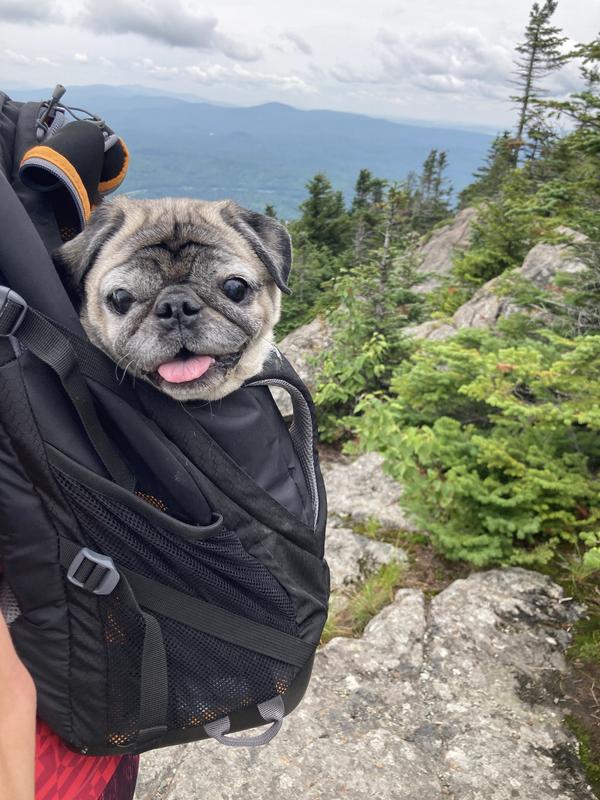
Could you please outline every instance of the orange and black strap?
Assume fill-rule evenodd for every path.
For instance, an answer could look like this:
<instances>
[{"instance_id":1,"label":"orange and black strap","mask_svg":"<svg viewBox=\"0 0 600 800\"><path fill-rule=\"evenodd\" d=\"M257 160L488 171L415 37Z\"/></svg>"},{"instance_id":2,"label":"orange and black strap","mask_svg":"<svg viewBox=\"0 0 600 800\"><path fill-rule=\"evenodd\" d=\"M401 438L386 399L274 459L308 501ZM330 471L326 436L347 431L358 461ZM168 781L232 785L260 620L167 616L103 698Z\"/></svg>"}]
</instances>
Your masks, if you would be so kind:
<instances>
[{"instance_id":1,"label":"orange and black strap","mask_svg":"<svg viewBox=\"0 0 600 800\"><path fill-rule=\"evenodd\" d=\"M129 153L127 148L123 139L119 138L117 142L105 153L98 189L99 193L103 195L113 192L120 186L127 174L129 163Z\"/></svg>"}]
</instances>

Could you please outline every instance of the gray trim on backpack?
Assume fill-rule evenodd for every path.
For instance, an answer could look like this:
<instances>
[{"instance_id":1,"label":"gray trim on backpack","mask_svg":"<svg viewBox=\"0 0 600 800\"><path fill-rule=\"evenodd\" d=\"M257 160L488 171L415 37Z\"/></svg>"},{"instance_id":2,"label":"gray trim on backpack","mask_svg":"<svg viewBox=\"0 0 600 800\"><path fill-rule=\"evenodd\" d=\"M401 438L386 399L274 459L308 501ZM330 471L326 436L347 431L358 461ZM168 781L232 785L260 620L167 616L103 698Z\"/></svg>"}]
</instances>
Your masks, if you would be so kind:
<instances>
[{"instance_id":1,"label":"gray trim on backpack","mask_svg":"<svg viewBox=\"0 0 600 800\"><path fill-rule=\"evenodd\" d=\"M85 227L86 221L85 211L79 194L69 175L56 165L40 157L26 157L21 164L20 175L22 182L31 188L41 192L56 189L56 184L48 189L43 189L27 180L23 180L23 170L35 167L51 175L67 189L76 208L78 215L81 228Z\"/></svg>"},{"instance_id":2,"label":"gray trim on backpack","mask_svg":"<svg viewBox=\"0 0 600 800\"><path fill-rule=\"evenodd\" d=\"M204 725L204 729L208 736L225 745L233 747L256 747L264 745L271 741L279 732L281 728L285 712L284 702L281 696L277 695L273 698L257 705L258 710L263 720L272 723L271 727L261 734L251 737L227 737L226 735L230 729L230 721L229 716L218 719Z\"/></svg>"},{"instance_id":3,"label":"gray trim on backpack","mask_svg":"<svg viewBox=\"0 0 600 800\"><path fill-rule=\"evenodd\" d=\"M7 625L11 625L13 621L19 617L21 613L18 602L13 592L4 577L0 576L0 615L2 615Z\"/></svg>"},{"instance_id":4,"label":"gray trim on backpack","mask_svg":"<svg viewBox=\"0 0 600 800\"><path fill-rule=\"evenodd\" d=\"M289 430L294 447L300 461L311 499L313 514L313 527L316 527L319 514L319 495L313 455L314 449L314 438L312 418L309 406L301 391L295 386L281 378L268 378L248 383L245 386L279 386L289 393L292 401L293 415L293 420Z\"/></svg>"}]
</instances>

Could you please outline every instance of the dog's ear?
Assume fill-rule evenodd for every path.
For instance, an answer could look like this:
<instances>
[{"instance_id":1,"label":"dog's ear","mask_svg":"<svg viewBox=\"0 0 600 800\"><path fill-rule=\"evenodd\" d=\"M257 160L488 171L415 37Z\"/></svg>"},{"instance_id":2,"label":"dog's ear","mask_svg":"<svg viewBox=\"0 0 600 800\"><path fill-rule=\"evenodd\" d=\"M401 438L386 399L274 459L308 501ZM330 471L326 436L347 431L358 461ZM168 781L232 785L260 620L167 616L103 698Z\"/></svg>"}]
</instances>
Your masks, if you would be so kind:
<instances>
[{"instance_id":1,"label":"dog's ear","mask_svg":"<svg viewBox=\"0 0 600 800\"><path fill-rule=\"evenodd\" d=\"M52 255L55 263L72 288L79 290L84 279L93 266L105 244L123 225L125 218L125 213L116 203L106 202L100 205L93 211L87 224L82 232L56 250Z\"/></svg>"},{"instance_id":2,"label":"dog's ear","mask_svg":"<svg viewBox=\"0 0 600 800\"><path fill-rule=\"evenodd\" d=\"M223 208L221 212L223 219L239 234L243 237L263 264L279 289L286 294L292 294L287 284L291 267L292 257L291 239L285 227L275 219L262 214L244 209L233 202L228 202Z\"/></svg>"}]
</instances>

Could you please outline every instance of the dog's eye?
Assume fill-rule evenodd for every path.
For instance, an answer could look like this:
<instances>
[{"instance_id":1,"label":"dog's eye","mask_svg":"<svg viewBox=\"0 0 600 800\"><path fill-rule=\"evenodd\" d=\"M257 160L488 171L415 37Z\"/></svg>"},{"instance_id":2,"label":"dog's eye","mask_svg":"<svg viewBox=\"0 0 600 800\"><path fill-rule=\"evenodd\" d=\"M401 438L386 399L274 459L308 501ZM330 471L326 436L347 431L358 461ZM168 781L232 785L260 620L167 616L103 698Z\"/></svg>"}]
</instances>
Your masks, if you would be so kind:
<instances>
[{"instance_id":1,"label":"dog's eye","mask_svg":"<svg viewBox=\"0 0 600 800\"><path fill-rule=\"evenodd\" d=\"M242 301L248 292L249 286L245 281L239 278L229 278L223 284L223 290L226 296L234 302L238 303Z\"/></svg>"},{"instance_id":2,"label":"dog's eye","mask_svg":"<svg viewBox=\"0 0 600 800\"><path fill-rule=\"evenodd\" d=\"M122 315L126 314L129 310L134 301L134 297L127 291L123 289L118 289L111 293L108 299L109 303L115 312Z\"/></svg>"}]
</instances>

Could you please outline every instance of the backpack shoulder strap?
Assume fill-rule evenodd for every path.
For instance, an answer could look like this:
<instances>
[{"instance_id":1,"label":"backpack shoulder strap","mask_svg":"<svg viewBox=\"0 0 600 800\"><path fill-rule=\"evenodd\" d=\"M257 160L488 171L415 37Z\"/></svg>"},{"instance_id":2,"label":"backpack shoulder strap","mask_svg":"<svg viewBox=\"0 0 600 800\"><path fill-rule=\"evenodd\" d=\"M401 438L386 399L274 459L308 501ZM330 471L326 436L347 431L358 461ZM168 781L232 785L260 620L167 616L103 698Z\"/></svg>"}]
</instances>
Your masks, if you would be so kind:
<instances>
[{"instance_id":1,"label":"backpack shoulder strap","mask_svg":"<svg viewBox=\"0 0 600 800\"><path fill-rule=\"evenodd\" d=\"M0 286L0 337L13 336L56 373L76 410L90 440L99 457L113 480L120 485L131 490L135 489L135 478L106 435L98 418L92 397L86 382L80 371L77 356L67 337L45 317L29 308L21 296L6 287Z\"/></svg>"}]
</instances>

